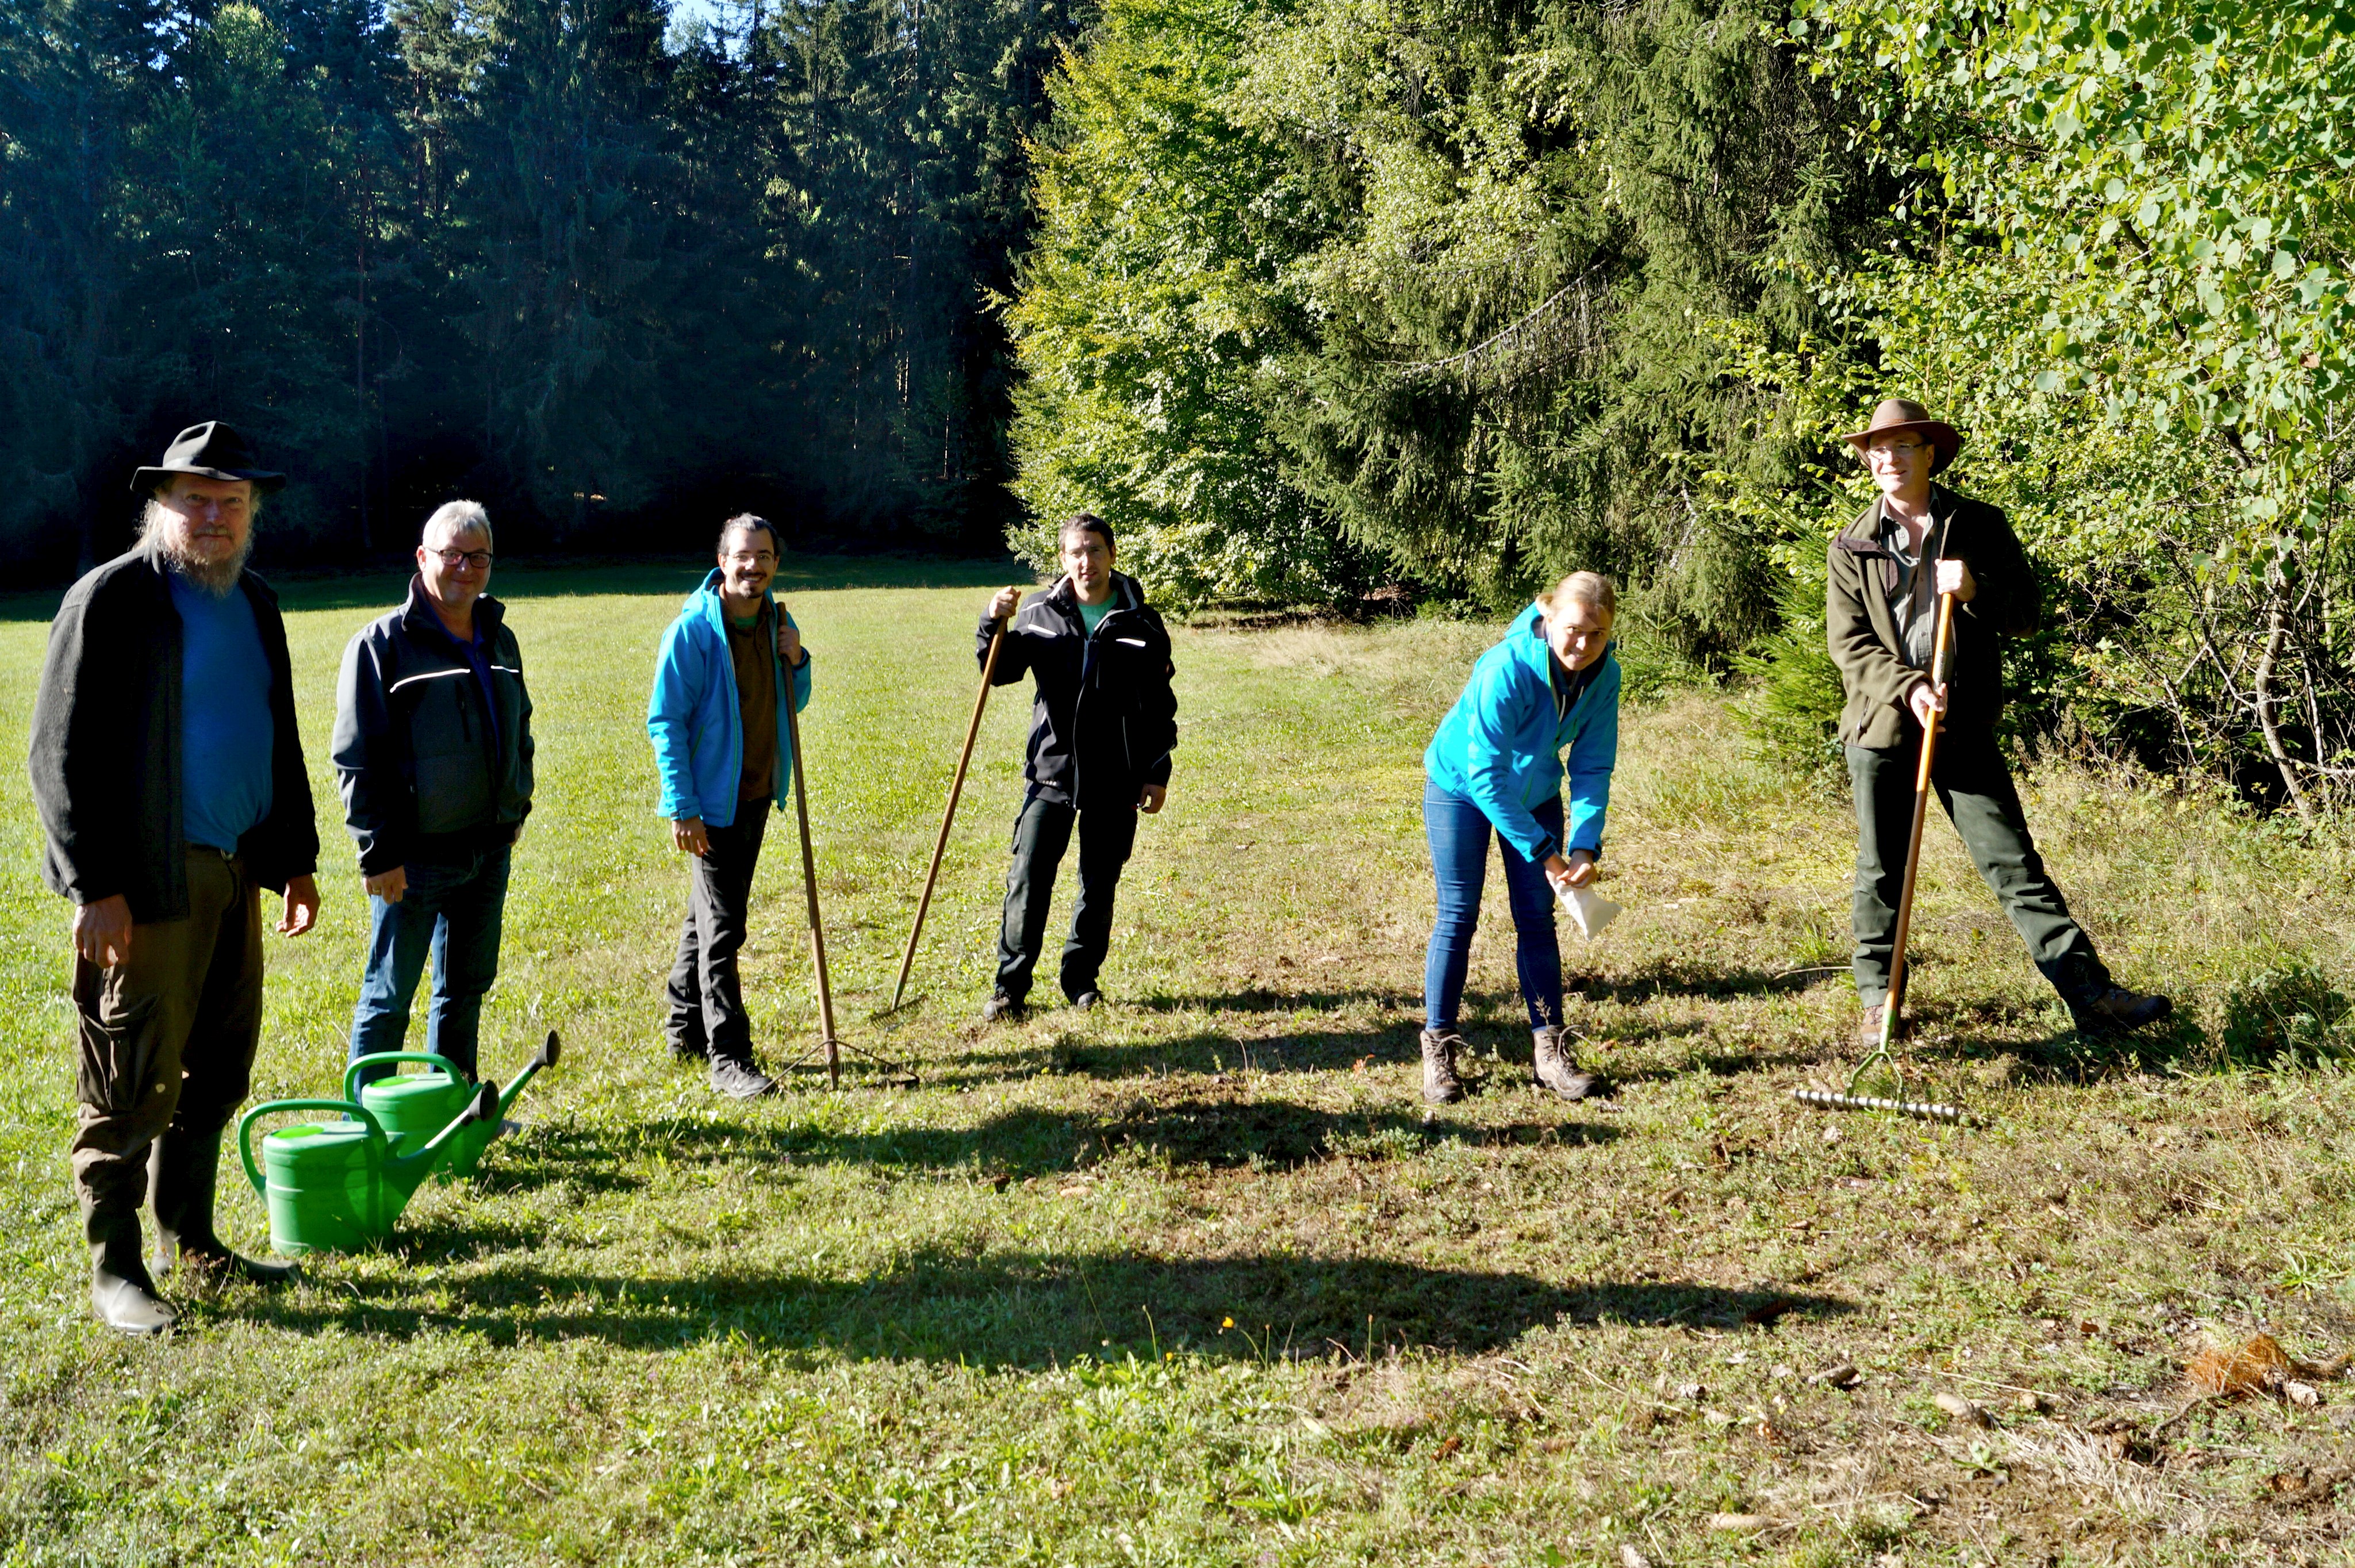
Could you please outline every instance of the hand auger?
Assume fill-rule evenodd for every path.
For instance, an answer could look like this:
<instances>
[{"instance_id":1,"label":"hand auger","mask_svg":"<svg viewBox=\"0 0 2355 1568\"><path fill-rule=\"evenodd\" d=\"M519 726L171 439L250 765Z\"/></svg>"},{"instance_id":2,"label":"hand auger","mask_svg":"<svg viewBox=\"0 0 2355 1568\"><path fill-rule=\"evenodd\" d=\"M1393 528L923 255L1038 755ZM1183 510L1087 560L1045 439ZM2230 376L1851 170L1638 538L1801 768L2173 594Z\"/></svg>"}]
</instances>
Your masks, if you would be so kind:
<instances>
[{"instance_id":1,"label":"hand auger","mask_svg":"<svg viewBox=\"0 0 2355 1568\"><path fill-rule=\"evenodd\" d=\"M1893 1048L1899 1038L1907 976L1906 953L1923 843L1933 791L1932 772L1944 715L1934 712L1923 731L1918 763L1915 799L1894 935L1894 947L1878 1045L1856 1066L1844 1093L1812 1087L1794 1091L1796 1100L1827 1109L1879 1111L1967 1125L1977 1119L1961 1105L1906 1098L1904 1074ZM1952 635L1953 594L1940 594L1930 680L1934 692L1944 688ZM1895 1097L1866 1096L1858 1092L1866 1073L1877 1065L1885 1065L1896 1082ZM1942 555L1924 560L1919 570L1934 571Z\"/></svg>"},{"instance_id":2,"label":"hand auger","mask_svg":"<svg viewBox=\"0 0 2355 1568\"><path fill-rule=\"evenodd\" d=\"M890 1006L884 1010L887 1014L900 1008L936 882L993 679L995 667L1007 629L1005 617L996 620L985 663L980 685L922 893L914 924L902 956Z\"/></svg>"}]
</instances>

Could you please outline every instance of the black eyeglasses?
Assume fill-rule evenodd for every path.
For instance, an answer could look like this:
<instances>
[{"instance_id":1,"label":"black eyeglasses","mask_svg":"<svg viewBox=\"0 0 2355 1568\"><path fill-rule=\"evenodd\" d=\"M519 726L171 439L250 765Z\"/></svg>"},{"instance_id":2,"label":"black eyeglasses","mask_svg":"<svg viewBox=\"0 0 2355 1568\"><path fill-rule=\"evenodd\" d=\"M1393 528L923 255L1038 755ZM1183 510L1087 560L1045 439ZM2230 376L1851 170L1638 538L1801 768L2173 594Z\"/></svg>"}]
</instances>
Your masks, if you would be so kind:
<instances>
[{"instance_id":1,"label":"black eyeglasses","mask_svg":"<svg viewBox=\"0 0 2355 1568\"><path fill-rule=\"evenodd\" d=\"M431 549L447 569L455 570L463 563L477 571L487 571L492 562L492 553L487 550L466 551L452 549Z\"/></svg>"}]
</instances>

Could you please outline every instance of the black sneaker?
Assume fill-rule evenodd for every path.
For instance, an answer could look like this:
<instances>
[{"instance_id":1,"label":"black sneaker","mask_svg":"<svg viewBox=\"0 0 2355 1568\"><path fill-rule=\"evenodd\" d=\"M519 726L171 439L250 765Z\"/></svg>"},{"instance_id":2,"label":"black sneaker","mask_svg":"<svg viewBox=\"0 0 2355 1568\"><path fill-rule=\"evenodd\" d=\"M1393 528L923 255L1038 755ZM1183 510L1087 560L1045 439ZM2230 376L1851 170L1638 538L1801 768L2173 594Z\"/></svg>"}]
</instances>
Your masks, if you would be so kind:
<instances>
[{"instance_id":1,"label":"black sneaker","mask_svg":"<svg viewBox=\"0 0 2355 1568\"><path fill-rule=\"evenodd\" d=\"M2078 1031L2090 1036L2114 1035L2137 1029L2171 1015L2172 1001L2165 996L2137 994L2112 985L2087 997L2073 999L2068 1004Z\"/></svg>"},{"instance_id":2,"label":"black sneaker","mask_svg":"<svg viewBox=\"0 0 2355 1568\"><path fill-rule=\"evenodd\" d=\"M1078 1011L1086 1012L1095 1009L1100 1004L1103 998L1097 990L1090 988L1071 998L1071 1006Z\"/></svg>"},{"instance_id":3,"label":"black sneaker","mask_svg":"<svg viewBox=\"0 0 2355 1568\"><path fill-rule=\"evenodd\" d=\"M750 1058L715 1056L710 1061L709 1074L710 1086L716 1093L732 1099L747 1100L770 1094L778 1088L775 1081L762 1072Z\"/></svg>"},{"instance_id":4,"label":"black sneaker","mask_svg":"<svg viewBox=\"0 0 2355 1568\"><path fill-rule=\"evenodd\" d=\"M981 1011L982 1019L986 1022L1007 1021L1018 1022L1027 1016L1028 1009L1024 1001L997 991L986 1002Z\"/></svg>"}]
</instances>

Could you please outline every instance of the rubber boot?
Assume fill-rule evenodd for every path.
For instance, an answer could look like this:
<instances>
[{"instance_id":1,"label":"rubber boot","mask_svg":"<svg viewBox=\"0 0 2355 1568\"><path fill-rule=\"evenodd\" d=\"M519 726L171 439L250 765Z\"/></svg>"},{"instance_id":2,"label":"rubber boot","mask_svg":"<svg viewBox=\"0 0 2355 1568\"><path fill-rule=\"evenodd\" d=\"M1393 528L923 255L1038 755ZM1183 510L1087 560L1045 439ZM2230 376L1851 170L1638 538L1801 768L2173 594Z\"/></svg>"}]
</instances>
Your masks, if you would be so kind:
<instances>
[{"instance_id":1,"label":"rubber boot","mask_svg":"<svg viewBox=\"0 0 2355 1568\"><path fill-rule=\"evenodd\" d=\"M159 1336L173 1327L176 1316L159 1295L141 1256L141 1225L137 1207L111 1203L91 1208L85 1213L85 1232L91 1249L92 1270L91 1297L94 1315L101 1322L124 1334L144 1338Z\"/></svg>"},{"instance_id":2,"label":"rubber boot","mask_svg":"<svg viewBox=\"0 0 2355 1568\"><path fill-rule=\"evenodd\" d=\"M1438 1033L1425 1029L1420 1037L1423 1068L1422 1098L1433 1104L1451 1104L1463 1099L1464 1090L1455 1070L1455 1050L1464 1043L1460 1035L1452 1030Z\"/></svg>"},{"instance_id":3,"label":"rubber boot","mask_svg":"<svg viewBox=\"0 0 2355 1568\"><path fill-rule=\"evenodd\" d=\"M223 1126L186 1127L175 1124L155 1141L150 1165L150 1186L158 1234L155 1274L168 1276L176 1267L190 1283L241 1279L264 1285L282 1284L297 1272L294 1264L265 1262L239 1255L217 1236L213 1219Z\"/></svg>"}]
</instances>

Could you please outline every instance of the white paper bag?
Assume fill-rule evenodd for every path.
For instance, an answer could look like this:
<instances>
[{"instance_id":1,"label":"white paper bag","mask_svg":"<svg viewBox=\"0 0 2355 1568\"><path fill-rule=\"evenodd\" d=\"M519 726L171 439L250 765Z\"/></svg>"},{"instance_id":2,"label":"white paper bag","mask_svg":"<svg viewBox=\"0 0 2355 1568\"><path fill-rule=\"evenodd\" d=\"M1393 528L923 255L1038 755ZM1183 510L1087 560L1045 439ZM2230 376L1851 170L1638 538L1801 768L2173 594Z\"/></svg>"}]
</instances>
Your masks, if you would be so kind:
<instances>
[{"instance_id":1,"label":"white paper bag","mask_svg":"<svg viewBox=\"0 0 2355 1568\"><path fill-rule=\"evenodd\" d=\"M1623 906L1602 897L1587 886L1574 886L1564 890L1558 889L1558 895L1583 939L1592 941L1621 912Z\"/></svg>"}]
</instances>

